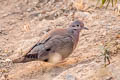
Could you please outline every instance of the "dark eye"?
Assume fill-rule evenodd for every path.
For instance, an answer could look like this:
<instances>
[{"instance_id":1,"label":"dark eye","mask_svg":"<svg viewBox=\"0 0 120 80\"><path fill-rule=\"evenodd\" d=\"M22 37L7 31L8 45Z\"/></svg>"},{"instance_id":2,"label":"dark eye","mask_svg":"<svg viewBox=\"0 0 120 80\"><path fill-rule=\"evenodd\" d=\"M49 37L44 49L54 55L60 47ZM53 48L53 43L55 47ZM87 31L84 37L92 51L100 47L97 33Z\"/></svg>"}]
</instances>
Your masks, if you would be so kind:
<instances>
[{"instance_id":1,"label":"dark eye","mask_svg":"<svg viewBox=\"0 0 120 80\"><path fill-rule=\"evenodd\" d=\"M79 25L76 26L79 27Z\"/></svg>"}]
</instances>

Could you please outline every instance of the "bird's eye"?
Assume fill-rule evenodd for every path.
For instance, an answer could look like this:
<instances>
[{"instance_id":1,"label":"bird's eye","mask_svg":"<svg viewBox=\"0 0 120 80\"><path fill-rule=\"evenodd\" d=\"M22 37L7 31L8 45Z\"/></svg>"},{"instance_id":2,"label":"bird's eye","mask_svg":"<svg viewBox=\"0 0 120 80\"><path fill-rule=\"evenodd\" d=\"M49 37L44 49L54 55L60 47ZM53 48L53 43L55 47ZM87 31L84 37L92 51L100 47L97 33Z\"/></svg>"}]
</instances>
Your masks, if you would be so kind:
<instances>
[{"instance_id":1,"label":"bird's eye","mask_svg":"<svg viewBox=\"0 0 120 80\"><path fill-rule=\"evenodd\" d=\"M79 27L79 25L76 26Z\"/></svg>"}]
</instances>

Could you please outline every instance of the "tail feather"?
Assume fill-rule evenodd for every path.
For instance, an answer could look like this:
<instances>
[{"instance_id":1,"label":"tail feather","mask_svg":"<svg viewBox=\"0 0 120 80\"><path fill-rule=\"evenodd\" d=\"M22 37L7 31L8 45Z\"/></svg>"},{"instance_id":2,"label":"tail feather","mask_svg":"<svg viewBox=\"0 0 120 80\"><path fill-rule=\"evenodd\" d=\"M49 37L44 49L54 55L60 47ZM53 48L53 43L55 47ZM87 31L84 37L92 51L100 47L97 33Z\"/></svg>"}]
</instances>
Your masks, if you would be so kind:
<instances>
[{"instance_id":1,"label":"tail feather","mask_svg":"<svg viewBox=\"0 0 120 80\"><path fill-rule=\"evenodd\" d=\"M31 61L37 60L38 56L37 54L28 54L30 55L26 55L22 57L12 60L13 63L23 63Z\"/></svg>"},{"instance_id":2,"label":"tail feather","mask_svg":"<svg viewBox=\"0 0 120 80\"><path fill-rule=\"evenodd\" d=\"M24 62L25 57L22 57L12 60L13 63L19 63Z\"/></svg>"}]
</instances>

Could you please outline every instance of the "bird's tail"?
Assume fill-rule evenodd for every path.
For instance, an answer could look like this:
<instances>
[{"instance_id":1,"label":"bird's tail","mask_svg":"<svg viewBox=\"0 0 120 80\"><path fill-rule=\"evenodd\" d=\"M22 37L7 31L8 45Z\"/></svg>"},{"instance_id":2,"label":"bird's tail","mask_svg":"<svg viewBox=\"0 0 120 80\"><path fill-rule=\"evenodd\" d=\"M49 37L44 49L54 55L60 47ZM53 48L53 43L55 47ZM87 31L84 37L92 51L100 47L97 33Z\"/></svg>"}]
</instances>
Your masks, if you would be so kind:
<instances>
[{"instance_id":1,"label":"bird's tail","mask_svg":"<svg viewBox=\"0 0 120 80\"><path fill-rule=\"evenodd\" d=\"M15 63L21 63L25 62L25 58L23 57L19 57L21 58L13 59L12 62Z\"/></svg>"},{"instance_id":2,"label":"bird's tail","mask_svg":"<svg viewBox=\"0 0 120 80\"><path fill-rule=\"evenodd\" d=\"M23 63L31 61L33 61L37 60L37 54L29 54L25 55L16 59L12 60L13 63Z\"/></svg>"}]
</instances>

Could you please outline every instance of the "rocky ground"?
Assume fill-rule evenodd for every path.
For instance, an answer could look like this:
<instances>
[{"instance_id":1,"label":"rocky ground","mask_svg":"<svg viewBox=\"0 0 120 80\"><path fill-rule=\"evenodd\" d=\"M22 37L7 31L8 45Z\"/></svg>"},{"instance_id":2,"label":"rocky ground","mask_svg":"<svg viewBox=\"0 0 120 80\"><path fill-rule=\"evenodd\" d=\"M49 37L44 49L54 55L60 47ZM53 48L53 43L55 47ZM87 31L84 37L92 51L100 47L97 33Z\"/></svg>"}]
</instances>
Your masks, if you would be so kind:
<instances>
[{"instance_id":1,"label":"rocky ground","mask_svg":"<svg viewBox=\"0 0 120 80\"><path fill-rule=\"evenodd\" d=\"M13 0L0 0L0 55L0 80L120 80L120 17L118 13L116 14L114 10L114 8L110 7L108 9L102 8L95 8L95 4L96 2L95 0L87 1L89 0L84 0L84 1L83 5L80 1L82 0L77 1L67 0ZM18 63L14 64L10 62L8 58L14 58L18 57L23 54L32 46L39 40L43 37L42 36L51 30L57 28L63 28L68 27L68 26L72 21L78 19L83 20L84 24L90 29L87 31L83 31L80 33L80 37L79 42L76 49L75 50L70 56L60 63L56 64L44 63L46 62L38 61L34 61L26 63ZM105 57L109 57L109 55L111 56L110 61L111 63L105 67L104 60Z\"/></svg>"}]
</instances>

